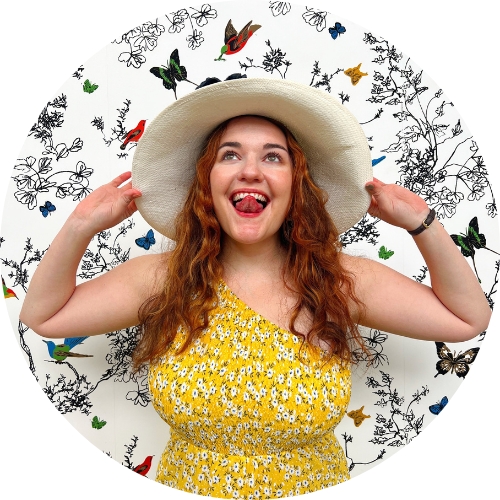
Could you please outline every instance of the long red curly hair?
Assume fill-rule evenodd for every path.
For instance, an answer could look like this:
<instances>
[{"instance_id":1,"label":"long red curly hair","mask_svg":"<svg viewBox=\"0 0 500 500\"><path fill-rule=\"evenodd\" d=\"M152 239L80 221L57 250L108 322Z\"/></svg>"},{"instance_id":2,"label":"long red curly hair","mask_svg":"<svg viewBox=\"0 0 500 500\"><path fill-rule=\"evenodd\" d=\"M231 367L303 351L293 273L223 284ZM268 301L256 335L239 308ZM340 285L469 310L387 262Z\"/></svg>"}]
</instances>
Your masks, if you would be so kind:
<instances>
[{"instance_id":1,"label":"long red curly hair","mask_svg":"<svg viewBox=\"0 0 500 500\"><path fill-rule=\"evenodd\" d=\"M342 267L339 255L342 247L337 229L325 207L327 196L311 179L305 155L293 135L279 122L266 118L281 129L285 135L293 169L292 189L293 195L288 216L280 228L280 240L286 254L283 270L287 277L286 284L299 298L291 314L289 330L307 342L320 341L328 346L329 355L336 356L342 361L353 361L352 352L355 346L365 349L356 325L350 316L349 303L355 303L361 311L363 306L355 295L352 276ZM230 119L217 127L209 137L196 166L196 173L183 209L177 216L175 226L175 249L164 257L165 280L157 291L139 309L140 337L133 355L133 366L136 371L144 364L156 361L169 349L181 325L186 333L185 341L178 353L182 352L209 325L209 314L217 305L217 287L223 275L223 267L220 260L221 246L221 228L214 212L210 184L210 172L215 162L221 140ZM295 329L295 321L301 311L307 311L312 319L312 326L306 337Z\"/></svg>"}]
</instances>

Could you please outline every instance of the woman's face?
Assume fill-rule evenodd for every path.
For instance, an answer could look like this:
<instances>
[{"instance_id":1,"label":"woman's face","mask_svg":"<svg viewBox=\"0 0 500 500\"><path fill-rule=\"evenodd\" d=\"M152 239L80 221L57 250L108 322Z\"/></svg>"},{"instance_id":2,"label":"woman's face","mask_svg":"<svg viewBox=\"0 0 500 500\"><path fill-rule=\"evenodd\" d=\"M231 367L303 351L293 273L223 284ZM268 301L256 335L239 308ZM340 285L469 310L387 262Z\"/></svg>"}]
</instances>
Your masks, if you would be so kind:
<instances>
[{"instance_id":1,"label":"woman's face","mask_svg":"<svg viewBox=\"0 0 500 500\"><path fill-rule=\"evenodd\" d=\"M236 118L230 121L222 137L215 163L210 174L210 183L215 213L225 235L238 243L251 244L278 240L278 232L288 212L291 199L292 177L292 162L289 154L285 135L277 126L263 118L249 116Z\"/></svg>"}]
</instances>

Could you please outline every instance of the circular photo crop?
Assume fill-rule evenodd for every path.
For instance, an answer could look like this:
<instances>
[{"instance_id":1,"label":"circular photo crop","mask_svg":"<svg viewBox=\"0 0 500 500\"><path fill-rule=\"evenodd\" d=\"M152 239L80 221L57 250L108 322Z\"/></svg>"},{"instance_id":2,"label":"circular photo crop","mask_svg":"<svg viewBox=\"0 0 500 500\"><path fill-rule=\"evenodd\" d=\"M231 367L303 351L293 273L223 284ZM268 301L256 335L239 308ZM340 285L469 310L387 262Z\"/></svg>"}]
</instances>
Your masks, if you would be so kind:
<instances>
[{"instance_id":1,"label":"circular photo crop","mask_svg":"<svg viewBox=\"0 0 500 500\"><path fill-rule=\"evenodd\" d=\"M431 490L442 464L448 492L478 492L455 474L481 452L472 441L491 441L478 407L486 407L493 352L492 325L473 339L458 343L416 340L374 328L359 327L364 346L355 348L349 376L339 375L334 390L345 395L341 402L320 408L325 420L313 421L332 375L318 375L299 360L300 340L281 328L280 341L261 338L259 349L223 341L200 354L196 342L190 347L201 362L184 366L170 363L171 378L146 367L133 371L132 356L139 340L139 328L134 326L97 335L83 333L56 338L37 334L18 318L34 273L68 217L92 192L132 168L134 153L151 122L166 107L206 86L225 81L263 78L300 83L329 94L356 117L368 142L374 177L387 184L399 184L420 196L435 213L435 222L443 225L482 289L491 310L495 307L500 276L500 248L492 144L482 145L468 126L467 116L427 70L384 32L384 18L400 22L391 32L402 41L410 30L419 38L440 40L439 16L444 18L456 8L446 0L446 11L423 13L433 2L414 6L416 19L427 19L426 28L415 22L410 11L398 12L397 2L359 2L360 7L266 1L252 2L231 1L188 5L184 2L154 2L155 12L135 7L133 23L122 34L123 20L112 24L110 43L80 64L77 60L63 85L51 77L50 65L58 65L47 53L44 74L32 72L27 62L24 75L35 88L38 81L50 79L53 88L30 118L20 150L5 158L5 186L0 238L0 266L6 310L4 331L12 328L17 351L6 354L16 365L1 372L7 394L4 429L8 444L5 455L17 455L16 463L27 470L31 453L47 479L43 487L57 488L59 470L81 454L90 463L71 479L61 478L66 490L73 484L78 499L88 480L91 491L128 496L131 491L183 496L184 492L221 498L261 499L308 494L331 495L330 486L357 494L356 487L377 498L370 485L373 480L382 498ZM76 284L98 279L136 257L161 254L175 245L135 212L115 226L95 232L76 267ZM368 214L339 236L343 253L381 263L423 285L432 286L430 271L412 237L402 230ZM486 120L494 120L496 102L484 99L497 68L475 68L471 48L461 44L466 68L450 66L447 72L462 80L471 77L471 88L465 87L464 108L480 102ZM445 67L454 44L448 37L446 47L436 42L432 67ZM8 440L12 424L19 439L27 429L38 439L22 446ZM16 479L17 491L39 492L41 485L28 484L25 472ZM387 460L407 446L415 450L414 462L391 460ZM56 23L50 16L41 17L48 30L56 30L71 21L60 15ZM268 371L261 384L254 371L263 359ZM295 374L283 370L291 357L298 360ZM14 95L20 107L24 96L6 88L3 98ZM309 398L310 412L301 413L296 409ZM165 411L163 394L169 391L171 410ZM111 7L92 5L96 17ZM385 303L396 302L397 295L378 297ZM235 349L232 357L219 356L223 349ZM459 38L465 36L466 26L455 29ZM237 298L231 307L249 308ZM49 8L58 9L60 1L48 1ZM252 202L261 211L262 201L256 197ZM70 239L57 244L73 248ZM151 480L135 482L134 474ZM223 302L235 296L228 289ZM111 290L105 300L117 301ZM369 479L357 478L372 469ZM179 124L169 124L173 136ZM19 352L26 363L19 369ZM55 287L48 279L47 294ZM81 436L93 445L89 451ZM29 45L44 41L29 38ZM78 330L68 322L68 332ZM467 378L468 385L455 394ZM373 23L366 13L373 9Z\"/></svg>"}]
</instances>

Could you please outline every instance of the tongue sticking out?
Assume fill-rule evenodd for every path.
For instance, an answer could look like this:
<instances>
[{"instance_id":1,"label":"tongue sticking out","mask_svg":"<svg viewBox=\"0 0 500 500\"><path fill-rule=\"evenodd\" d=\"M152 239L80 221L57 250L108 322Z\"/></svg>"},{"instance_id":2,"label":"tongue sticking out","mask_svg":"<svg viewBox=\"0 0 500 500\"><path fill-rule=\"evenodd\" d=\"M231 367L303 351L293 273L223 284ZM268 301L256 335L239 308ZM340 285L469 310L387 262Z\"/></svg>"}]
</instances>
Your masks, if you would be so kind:
<instances>
[{"instance_id":1,"label":"tongue sticking out","mask_svg":"<svg viewBox=\"0 0 500 500\"><path fill-rule=\"evenodd\" d=\"M235 204L235 207L238 211L248 213L260 213L263 209L263 207L252 195L248 195L240 201Z\"/></svg>"}]
</instances>

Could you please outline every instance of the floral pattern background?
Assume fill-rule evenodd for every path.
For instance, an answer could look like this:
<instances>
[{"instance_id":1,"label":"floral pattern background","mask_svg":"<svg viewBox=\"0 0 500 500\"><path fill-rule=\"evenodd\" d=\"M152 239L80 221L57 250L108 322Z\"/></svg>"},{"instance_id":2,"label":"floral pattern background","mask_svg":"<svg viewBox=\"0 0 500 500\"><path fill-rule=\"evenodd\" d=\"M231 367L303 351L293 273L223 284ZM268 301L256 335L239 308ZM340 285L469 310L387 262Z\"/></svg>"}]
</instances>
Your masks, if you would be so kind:
<instances>
[{"instance_id":1,"label":"floral pattern background","mask_svg":"<svg viewBox=\"0 0 500 500\"><path fill-rule=\"evenodd\" d=\"M50 234L58 224L54 219L60 214L68 213L73 203L89 189L110 177L111 173L123 168L119 161L127 162L132 158L118 150L116 158L109 153L111 167L102 171L92 166L98 163L106 164L99 155L77 156L85 151L86 138L79 133L84 128L70 121L69 91L66 100L59 93L50 99L45 109L39 114L24 146L17 169L12 173L11 193L7 192L2 231L2 274L8 287L22 300L23 293L36 264L50 240ZM126 435L126 423L133 428L134 408L138 408L136 428L146 428L140 408L146 409L150 406L141 385L141 379L128 376L126 371L127 357L132 345L133 332L116 332L97 344L94 339L89 339L76 350L93 355L92 363L96 362L97 352L108 352L101 365L95 363L89 370L81 370L77 364L78 358L65 372L48 357L45 344L42 350L35 345L35 340L42 341L14 321L16 297L9 297L7 303L12 324L23 349L30 369L56 407L80 432L91 440L108 430L110 425L115 426L112 438L94 440L98 448L107 452L105 444L109 444L116 453L113 458L131 468L141 462L143 457L138 457L143 433L136 432L128 439L118 438ZM404 345L404 339L385 338L384 332L366 332L368 343L378 354L379 365L359 375L359 396L354 397L351 405L352 409L358 409L374 391L370 404L364 404L364 413L374 415L356 428L346 417L345 443L348 454L352 460L352 475L358 474L369 468L364 462L386 460L392 451L389 447L398 448L420 433L422 428L435 417L427 408L441 401L445 391L450 398L460 382L455 375L438 376L434 381L436 357L434 345L424 351L423 358L429 358L431 369L422 369L419 363L409 370L407 359L401 359L401 353L415 350ZM428 100L427 104L440 98L438 86L417 69L411 75L396 71L400 81L390 88L387 76L370 69L370 60L365 56L360 70L369 73L354 86L347 85L341 98L345 105L352 106L366 130L377 123L373 137L377 159L386 156L375 168L384 169L385 176L376 172L383 180L417 181L409 166L421 174L427 164L417 155L427 147L417 143L425 139L411 126L388 131L379 123L389 114L387 110L378 117L378 105L382 106L383 102L368 99L380 99L381 93L385 101L398 98L398 92L404 94L407 101L412 97L411 88L416 95L412 100L432 94L437 97ZM494 198L489 185L489 176L481 169L489 167L476 160L482 149L474 150L471 139L467 149L471 154L460 161L453 161L453 168L446 172L447 177L427 175L412 187L426 188L430 198L440 210L451 233L464 232L472 216L478 216L481 231L486 234L489 247L498 250L498 240L493 208ZM228 57L242 65L237 69L247 72L248 76L266 76L264 71L276 77L292 78L292 71L302 55L296 59L286 58L294 49L286 47L286 37L276 37L279 43L264 37L264 13L269 25L275 27L279 19L286 19L288 29L291 16L300 9L300 15L296 16L302 24L300 29L309 29L317 36L324 34L332 44L340 43L353 31L363 29L347 21L342 17L317 9L292 4L287 12L288 4L284 4L281 12L277 2L262 7L262 15L258 20L252 9L253 20L263 26L242 52ZM114 265L140 251L147 251L135 244L135 240L146 237L149 228L141 225L141 221L134 220L115 230L96 238L95 247L90 248L82 267L82 280L90 273L104 272ZM368 253L375 258L388 254L380 251L383 245L386 252L395 251L385 262L405 272L405 263L411 260L406 244L401 245L398 235L392 236L373 221L367 221L347 236L345 242L349 250ZM115 137L109 144L118 146L118 138L121 134L120 122L125 129L125 120L132 112L129 100L133 103L133 99L125 95L120 103L108 105L108 120L103 122L109 129L93 126L93 131L101 134L100 139L105 147L109 147L106 142ZM461 143L462 139L472 137L460 115L448 112L440 130L447 129L449 135L436 133L436 148L442 151L450 144L452 153L457 143ZM311 68L313 83L333 92L339 90L334 84L342 78L349 79L338 69L345 69L338 64L326 72L321 65L323 49L316 44L313 64ZM190 15L191 22L183 13L184 20L183 45L177 44L182 64L188 68L188 77L192 78L187 53L196 54L211 39L219 43L220 36L207 37L197 47L189 45L188 37L196 35L201 41L201 28ZM92 427L93 418L98 417L99 422L106 421L105 415L100 415L96 410L106 398L101 391L107 386L112 387L111 392L118 403L123 404L129 422L114 422L108 418L107 424L99 429ZM476 257L479 273L484 283L485 292L490 294L493 306L496 285L496 257L481 249ZM378 430L375 421L376 412L380 412L381 418L390 422L400 418L407 423L412 422L421 424L410 425L404 433L398 436L389 436L388 427L382 424ZM207 26L218 19L222 30L230 16L236 24L236 15L230 3L226 7L230 15L223 16L222 4L217 4L218 18L208 19ZM135 46L144 47L145 60L161 48L152 42L144 40L137 35ZM399 50L392 51L392 45L379 49L379 56L389 62L386 70L396 60ZM75 98L98 97L104 86L95 76L88 83L101 86L92 92L81 91L80 97L75 91ZM79 82L84 89L85 69L91 67L91 59L75 71L75 75L82 74L81 78L74 76L68 81ZM425 280L425 271L420 266L406 273L418 279ZM435 110L430 107L434 114L420 119L432 123L435 118L444 118L437 106ZM347 30L333 37L327 28L335 28L338 21ZM356 110L376 110L365 122ZM20 220L32 229L30 234L22 234L19 228ZM134 65L128 66L122 51L116 60L131 71ZM151 75L147 75L159 88L158 95L169 93ZM464 350L474 346L482 347L481 338L476 342L472 342L456 350ZM223 73L203 75L224 77L231 72L226 61ZM131 34L126 43L118 41L110 46L130 47ZM405 121L399 109L399 116L392 119L399 125ZM173 36L182 34L169 32L168 22L164 20L165 32ZM218 55L219 46L214 42L215 52L211 51L212 59ZM166 59L174 47L168 43L169 48L163 52ZM367 41L359 47L369 50L371 38ZM243 17L244 9L240 5L237 10L238 17ZM187 82L180 82L178 92L183 87L191 87ZM404 171L398 170L399 161L409 169ZM152 26L157 21L148 21L140 26ZM9 234L9 219L16 225ZM381 38L377 33L370 33L380 43ZM77 397L69 398L59 396L70 393ZM468 188L453 189L459 183ZM156 445L160 450L164 447L162 441ZM380 84L366 83L371 78ZM93 345L91 351L85 351L92 341ZM156 442L161 433L154 431ZM475 210L475 206L481 206L482 213ZM398 380L408 389L398 387ZM494 223L489 225L483 222L491 219ZM381 90L374 94L375 84ZM17 237L17 248L11 241ZM374 451L373 456L367 457L368 451ZM397 412L388 411L388 404ZM471 377L476 367L471 365ZM203 12L199 5L195 12ZM122 395L116 387L123 387ZM414 69L419 67L410 60ZM389 69L390 76L394 76L394 71ZM397 107L401 102L388 105ZM411 163L414 158L418 159L415 165ZM348 67L355 68L358 61ZM240 20L241 27L247 20ZM387 162L393 158L390 168ZM438 169L430 169L435 175ZM44 243L36 242L36 236ZM95 367L105 368L98 372ZM258 44L252 52L253 43ZM64 126L58 126L62 119ZM308 82L295 76L299 81ZM402 393L407 399L402 401ZM65 166L72 162L71 168ZM79 418L71 420L76 414ZM382 448L386 450L381 457ZM489 197L485 204L484 197ZM438 393L438 388L445 388ZM404 259L399 255L405 253ZM318 65L314 65L317 57ZM85 420L85 416L93 417Z\"/></svg>"}]
</instances>

